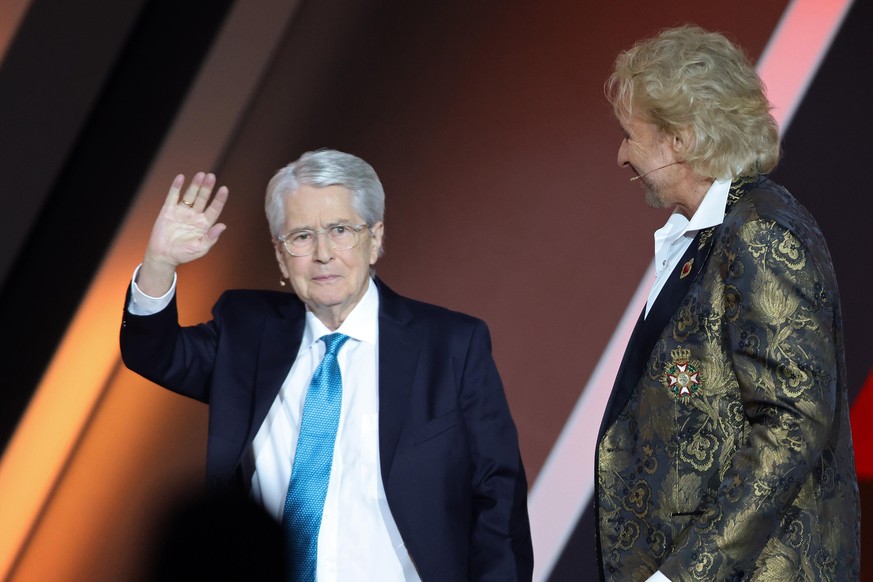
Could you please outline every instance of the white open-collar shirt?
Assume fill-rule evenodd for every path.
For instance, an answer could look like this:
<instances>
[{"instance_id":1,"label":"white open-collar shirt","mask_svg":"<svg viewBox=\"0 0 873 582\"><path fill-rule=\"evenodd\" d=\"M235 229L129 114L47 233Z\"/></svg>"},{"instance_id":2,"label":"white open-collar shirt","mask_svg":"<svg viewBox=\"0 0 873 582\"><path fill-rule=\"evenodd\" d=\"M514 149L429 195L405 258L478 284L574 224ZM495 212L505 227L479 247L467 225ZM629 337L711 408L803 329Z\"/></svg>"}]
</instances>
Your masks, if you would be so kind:
<instances>
[{"instance_id":1,"label":"white open-collar shirt","mask_svg":"<svg viewBox=\"0 0 873 582\"><path fill-rule=\"evenodd\" d=\"M690 220L678 211L673 212L664 226L654 233L655 269L656 277L647 300L645 315L647 316L658 295L681 258L687 250L700 230L721 224L724 220L731 180L716 180L709 188L698 208Z\"/></svg>"}]
</instances>

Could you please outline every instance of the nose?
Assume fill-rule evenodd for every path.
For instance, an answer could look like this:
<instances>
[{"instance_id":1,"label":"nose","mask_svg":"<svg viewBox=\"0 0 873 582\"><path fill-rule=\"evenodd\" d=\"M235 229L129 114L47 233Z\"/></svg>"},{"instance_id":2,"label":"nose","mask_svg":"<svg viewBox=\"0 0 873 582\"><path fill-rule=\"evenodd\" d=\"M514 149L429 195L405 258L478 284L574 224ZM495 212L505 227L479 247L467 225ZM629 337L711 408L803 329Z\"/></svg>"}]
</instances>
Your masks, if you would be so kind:
<instances>
[{"instance_id":1,"label":"nose","mask_svg":"<svg viewBox=\"0 0 873 582\"><path fill-rule=\"evenodd\" d=\"M328 263L332 258L333 248L332 250L329 237L326 232L315 232L315 248L313 252L313 256L314 260L320 263Z\"/></svg>"},{"instance_id":2,"label":"nose","mask_svg":"<svg viewBox=\"0 0 873 582\"><path fill-rule=\"evenodd\" d=\"M617 164L621 167L625 167L629 165L629 161L627 139L622 139L617 155Z\"/></svg>"}]
</instances>

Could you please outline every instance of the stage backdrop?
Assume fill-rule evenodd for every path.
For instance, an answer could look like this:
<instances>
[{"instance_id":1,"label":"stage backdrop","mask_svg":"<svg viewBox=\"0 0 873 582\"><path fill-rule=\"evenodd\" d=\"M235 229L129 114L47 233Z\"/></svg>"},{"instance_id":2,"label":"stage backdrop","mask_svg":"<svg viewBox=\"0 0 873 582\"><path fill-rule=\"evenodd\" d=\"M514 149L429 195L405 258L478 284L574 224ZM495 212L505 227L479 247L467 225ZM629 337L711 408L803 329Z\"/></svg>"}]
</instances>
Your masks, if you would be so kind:
<instances>
[{"instance_id":1,"label":"stage backdrop","mask_svg":"<svg viewBox=\"0 0 873 582\"><path fill-rule=\"evenodd\" d=\"M387 189L386 252L376 270L399 293L478 315L488 322L520 438L535 510L555 478L572 482L563 520L534 515L538 581L592 579L594 548L584 487L594 473L585 450L565 475L550 473L569 420L597 426L600 413L578 403L603 398L611 387L622 324L651 263L652 234L667 214L646 208L641 190L615 162L621 134L601 89L617 52L667 26L691 23L728 33L756 59L766 55L789 15L806 17L796 44L771 62L775 74L801 62L805 67L792 91L803 99L779 113L789 119L783 142L785 157L775 176L818 216L832 249L842 292L853 398L873 368L866 332L873 324L869 303L870 253L861 236L873 199L862 156L873 127L867 104L873 102L872 82L856 68L873 57L871 2L746 0L711 5L693 0L549 2L352 0L224 0L204 11L169 0L131 0L113 3L32 1L0 45L0 190L5 209L0 224L0 328L7 339L0 404L4 454L0 468L0 579L22 580L136 580L148 570L155 533L174 500L199 488L205 467L206 407L168 393L127 372L120 363L116 340L125 287L140 258L153 220L174 175L211 169L231 191L222 240L208 257L179 271L179 303L184 323L202 322L219 293L230 287L280 288L263 212L263 189L273 172L309 149L331 147L355 153L373 164ZM861 422L855 427L865 506L871 497L873 438Z\"/></svg>"}]
</instances>

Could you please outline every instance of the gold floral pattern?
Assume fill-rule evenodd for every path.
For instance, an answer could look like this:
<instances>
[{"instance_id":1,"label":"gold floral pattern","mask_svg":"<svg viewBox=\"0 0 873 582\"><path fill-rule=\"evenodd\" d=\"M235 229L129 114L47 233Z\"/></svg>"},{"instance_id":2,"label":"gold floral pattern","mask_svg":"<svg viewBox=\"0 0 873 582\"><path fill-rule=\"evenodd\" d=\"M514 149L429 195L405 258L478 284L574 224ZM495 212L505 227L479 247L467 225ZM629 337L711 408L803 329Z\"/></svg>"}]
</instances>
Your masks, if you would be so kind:
<instances>
[{"instance_id":1,"label":"gold floral pattern","mask_svg":"<svg viewBox=\"0 0 873 582\"><path fill-rule=\"evenodd\" d=\"M642 470L647 474L652 475L658 470L658 457L655 456L652 446L647 444L643 448L644 458L642 462Z\"/></svg>"},{"instance_id":2,"label":"gold floral pattern","mask_svg":"<svg viewBox=\"0 0 873 582\"><path fill-rule=\"evenodd\" d=\"M715 455L718 450L718 442L713 434L696 433L691 440L681 444L679 448L681 461L690 465L697 471L705 471L711 468L715 459Z\"/></svg>"},{"instance_id":3,"label":"gold floral pattern","mask_svg":"<svg viewBox=\"0 0 873 582\"><path fill-rule=\"evenodd\" d=\"M783 231L781 239L775 241L772 256L778 261L784 263L787 268L796 271L804 268L806 260L806 252L801 243L788 231Z\"/></svg>"},{"instance_id":4,"label":"gold floral pattern","mask_svg":"<svg viewBox=\"0 0 873 582\"><path fill-rule=\"evenodd\" d=\"M711 248L685 297L657 342L636 389L598 444L597 493L600 552L607 581L643 580L658 569L674 582L693 580L857 580L859 576L859 506L849 426L837 288L826 246L812 217L782 188L767 180L732 185L725 222L706 234ZM665 388L665 373L676 349L686 350L703 372L705 386L692 398L673 398Z\"/></svg>"},{"instance_id":5,"label":"gold floral pattern","mask_svg":"<svg viewBox=\"0 0 873 582\"><path fill-rule=\"evenodd\" d=\"M635 544L640 535L640 526L635 522L627 522L622 525L622 528L619 537L619 545L621 548L626 550L632 548Z\"/></svg>"}]
</instances>

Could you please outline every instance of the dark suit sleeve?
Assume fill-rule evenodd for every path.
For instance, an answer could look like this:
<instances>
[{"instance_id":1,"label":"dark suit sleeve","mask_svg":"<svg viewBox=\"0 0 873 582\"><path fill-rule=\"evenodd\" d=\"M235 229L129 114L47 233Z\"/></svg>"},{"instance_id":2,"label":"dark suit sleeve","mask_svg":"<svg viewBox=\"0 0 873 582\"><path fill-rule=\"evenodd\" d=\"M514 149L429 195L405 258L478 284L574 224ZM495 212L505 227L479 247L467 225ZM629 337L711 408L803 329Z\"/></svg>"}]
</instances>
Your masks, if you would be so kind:
<instances>
[{"instance_id":1,"label":"dark suit sleeve","mask_svg":"<svg viewBox=\"0 0 873 582\"><path fill-rule=\"evenodd\" d=\"M716 499L711 500L706 514L688 531L689 539L660 568L674 582L695 579L694 572L707 572L714 579L730 579L734 575L752 572L756 561L805 483L826 449L833 430L839 379L834 308L835 292L830 265L816 259L816 250L805 247L789 229L768 219L748 221L737 230L732 247L733 262L725 266L724 302L728 347L725 363L733 368L749 428L723 472Z\"/></svg>"},{"instance_id":2,"label":"dark suit sleeve","mask_svg":"<svg viewBox=\"0 0 873 582\"><path fill-rule=\"evenodd\" d=\"M157 313L146 316L132 315L127 309L130 299L130 289L128 289L120 334L121 357L128 368L155 383L183 395L205 402L209 401L209 383L215 359L217 336L214 322L186 328L179 326L175 295L168 307Z\"/></svg>"},{"instance_id":3,"label":"dark suit sleeve","mask_svg":"<svg viewBox=\"0 0 873 582\"><path fill-rule=\"evenodd\" d=\"M498 372L492 356L490 335L484 323L478 322L474 328L462 375L460 405L473 468L473 514L470 561L471 580L531 580L533 560L527 508L527 483L518 447L518 438Z\"/></svg>"}]
</instances>

